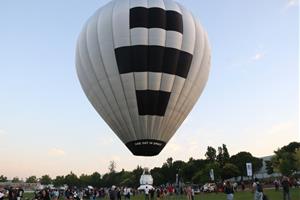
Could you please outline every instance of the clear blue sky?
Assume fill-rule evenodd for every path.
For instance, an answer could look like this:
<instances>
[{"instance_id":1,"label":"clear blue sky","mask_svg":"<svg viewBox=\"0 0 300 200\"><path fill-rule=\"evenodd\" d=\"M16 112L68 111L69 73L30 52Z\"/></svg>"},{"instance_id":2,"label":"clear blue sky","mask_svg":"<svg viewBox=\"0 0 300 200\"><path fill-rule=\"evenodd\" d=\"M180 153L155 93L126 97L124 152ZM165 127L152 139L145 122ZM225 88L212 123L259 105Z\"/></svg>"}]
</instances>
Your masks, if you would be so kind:
<instances>
[{"instance_id":1,"label":"clear blue sky","mask_svg":"<svg viewBox=\"0 0 300 200\"><path fill-rule=\"evenodd\" d=\"M275 149L299 138L298 120L299 106L298 63L299 51L299 2L295 0L252 0L245 1L231 0L227 1L181 0L180 2L197 16L207 31L212 48L212 68L209 80L204 92L185 122L159 156L152 158L142 158L134 157L113 133L92 107L81 89L75 70L75 49L77 37L85 21L98 8L105 4L107 0L91 0L87 1L71 0L53 0L49 1L31 0L26 1L2 0L0 4L0 145L1 158L0 172L10 177L49 174L53 177L59 174L65 174L72 171L78 174L98 171L105 174L110 160L116 160L118 170L124 168L130 170L139 165L151 167L160 166L169 157L186 160L190 157L203 158L208 145L216 147L223 143L227 145L231 154L244 150L252 152L256 156L270 155Z\"/></svg>"}]
</instances>

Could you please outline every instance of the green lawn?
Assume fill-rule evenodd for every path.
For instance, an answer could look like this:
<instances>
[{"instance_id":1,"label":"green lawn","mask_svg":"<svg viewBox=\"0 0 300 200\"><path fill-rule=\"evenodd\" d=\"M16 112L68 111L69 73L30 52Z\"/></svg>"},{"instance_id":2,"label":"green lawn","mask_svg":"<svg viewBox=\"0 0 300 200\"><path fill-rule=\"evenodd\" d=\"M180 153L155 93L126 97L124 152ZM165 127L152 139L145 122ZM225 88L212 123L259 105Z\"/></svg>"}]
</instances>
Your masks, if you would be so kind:
<instances>
[{"instance_id":1,"label":"green lawn","mask_svg":"<svg viewBox=\"0 0 300 200\"><path fill-rule=\"evenodd\" d=\"M217 194L213 193L214 194L210 194L204 193L206 194L199 194L195 196L195 200L226 200L226 195L221 193ZM274 191L273 189L269 189L264 191L265 193L269 198L269 200L283 200L282 193L282 191ZM250 191L246 191L244 192L236 192L234 196L234 200L253 200L253 195ZM300 200L300 188L296 189L292 189L291 192L291 199L294 200ZM188 199L184 196L169 196L164 199L166 200L183 200ZM139 195L132 197L131 200L144 200L144 198L142 195ZM25 193L25 198L27 198L30 200L33 198L33 193Z\"/></svg>"}]
</instances>

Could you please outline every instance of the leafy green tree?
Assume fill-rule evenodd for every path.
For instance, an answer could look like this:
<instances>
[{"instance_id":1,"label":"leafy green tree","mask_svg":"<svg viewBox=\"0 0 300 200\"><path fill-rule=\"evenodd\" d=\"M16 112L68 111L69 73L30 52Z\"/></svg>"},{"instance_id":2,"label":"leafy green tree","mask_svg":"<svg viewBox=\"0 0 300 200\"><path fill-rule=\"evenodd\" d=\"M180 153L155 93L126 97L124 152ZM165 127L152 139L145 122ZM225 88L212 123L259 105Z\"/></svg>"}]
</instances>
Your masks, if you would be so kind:
<instances>
[{"instance_id":1,"label":"leafy green tree","mask_svg":"<svg viewBox=\"0 0 300 200\"><path fill-rule=\"evenodd\" d=\"M205 168L205 166L211 161L200 159L196 159L190 158L188 162L184 165L183 166L181 172L181 179L182 177L185 182L193 182L193 176L201 169Z\"/></svg>"},{"instance_id":2,"label":"leafy green tree","mask_svg":"<svg viewBox=\"0 0 300 200\"><path fill-rule=\"evenodd\" d=\"M223 152L224 161L226 162L229 161L230 157L230 155L227 148L225 144L222 144Z\"/></svg>"},{"instance_id":3,"label":"leafy green tree","mask_svg":"<svg viewBox=\"0 0 300 200\"><path fill-rule=\"evenodd\" d=\"M169 169L170 167L171 169L173 162L173 158L171 157L169 158L167 158L166 163Z\"/></svg>"},{"instance_id":4,"label":"leafy green tree","mask_svg":"<svg viewBox=\"0 0 300 200\"><path fill-rule=\"evenodd\" d=\"M17 177L14 177L12 180L13 183L19 183L20 181L21 180Z\"/></svg>"},{"instance_id":5,"label":"leafy green tree","mask_svg":"<svg viewBox=\"0 0 300 200\"><path fill-rule=\"evenodd\" d=\"M223 168L226 163L229 162L230 156L227 148L225 144L223 144L222 147L218 147L218 155L216 157L217 162L219 163L221 168Z\"/></svg>"},{"instance_id":6,"label":"leafy green tree","mask_svg":"<svg viewBox=\"0 0 300 200\"><path fill-rule=\"evenodd\" d=\"M203 184L209 182L210 182L210 178L207 170L205 169L201 169L203 170L200 170L196 173L194 174L192 178L192 182L196 184Z\"/></svg>"},{"instance_id":7,"label":"leafy green tree","mask_svg":"<svg viewBox=\"0 0 300 200\"><path fill-rule=\"evenodd\" d=\"M138 165L132 172L133 176L133 183L135 187L138 187L140 184L140 176L141 176L143 172L143 168L142 167Z\"/></svg>"},{"instance_id":8,"label":"leafy green tree","mask_svg":"<svg viewBox=\"0 0 300 200\"><path fill-rule=\"evenodd\" d=\"M80 183L78 178L76 174L74 174L71 170L70 174L66 175L64 179L64 183L71 187L78 186L80 186Z\"/></svg>"},{"instance_id":9,"label":"leafy green tree","mask_svg":"<svg viewBox=\"0 0 300 200\"><path fill-rule=\"evenodd\" d=\"M63 186L65 183L66 185L64 176L56 176L56 177L53 181L53 185L56 187Z\"/></svg>"},{"instance_id":10,"label":"leafy green tree","mask_svg":"<svg viewBox=\"0 0 300 200\"><path fill-rule=\"evenodd\" d=\"M133 179L134 181L134 176L132 172L126 171L124 169L118 174L120 178L119 183L120 186L134 187L134 184Z\"/></svg>"},{"instance_id":11,"label":"leafy green tree","mask_svg":"<svg viewBox=\"0 0 300 200\"><path fill-rule=\"evenodd\" d=\"M296 150L300 148L300 142L292 142L288 144L289 145L283 146L280 150L287 152L294 153L295 153Z\"/></svg>"},{"instance_id":12,"label":"leafy green tree","mask_svg":"<svg viewBox=\"0 0 300 200\"><path fill-rule=\"evenodd\" d=\"M165 180L164 176L161 171L161 168L157 167L153 168L150 172L153 178L153 183L155 186L159 186L160 185L165 184Z\"/></svg>"},{"instance_id":13,"label":"leafy green tree","mask_svg":"<svg viewBox=\"0 0 300 200\"><path fill-rule=\"evenodd\" d=\"M193 173L192 181L193 183L198 184L203 184L207 182L216 181L220 179L220 166L218 162L212 162L214 163L209 163L205 165L205 167L199 170L194 174ZM210 170L213 169L214 171L214 180L211 180L210 174Z\"/></svg>"},{"instance_id":14,"label":"leafy green tree","mask_svg":"<svg viewBox=\"0 0 300 200\"><path fill-rule=\"evenodd\" d=\"M206 151L205 156L208 161L213 162L216 160L216 151L213 147L209 146L207 148L207 153Z\"/></svg>"},{"instance_id":15,"label":"leafy green tree","mask_svg":"<svg viewBox=\"0 0 300 200\"><path fill-rule=\"evenodd\" d=\"M226 163L223 167L221 172L221 176L223 180L228 179L239 176L240 175L240 171L237 166L231 163Z\"/></svg>"},{"instance_id":16,"label":"leafy green tree","mask_svg":"<svg viewBox=\"0 0 300 200\"><path fill-rule=\"evenodd\" d=\"M230 160L230 164L231 163L235 164L238 168L240 172L241 177L243 180L243 176L247 176L246 163L252 163L252 167L253 173L254 174L260 170L263 164L262 161L263 160L252 156L252 154L248 152L239 152L238 154L231 156Z\"/></svg>"},{"instance_id":17,"label":"leafy green tree","mask_svg":"<svg viewBox=\"0 0 300 200\"><path fill-rule=\"evenodd\" d=\"M94 172L90 177L90 185L95 186L93 187L98 187L102 186L101 176L98 172Z\"/></svg>"},{"instance_id":18,"label":"leafy green tree","mask_svg":"<svg viewBox=\"0 0 300 200\"><path fill-rule=\"evenodd\" d=\"M300 149L300 143L296 142L291 142L291 143L285 146L284 146L276 151L274 151L275 155L272 160L272 165L275 171L278 172L282 173L284 175L289 176L296 172L298 170L299 170L297 154L299 149Z\"/></svg>"},{"instance_id":19,"label":"leafy green tree","mask_svg":"<svg viewBox=\"0 0 300 200\"><path fill-rule=\"evenodd\" d=\"M26 183L37 183L38 181L37 177L35 176L31 176L26 179Z\"/></svg>"},{"instance_id":20,"label":"leafy green tree","mask_svg":"<svg viewBox=\"0 0 300 200\"><path fill-rule=\"evenodd\" d=\"M52 183L52 180L50 176L48 175L43 175L39 180L39 182L43 185L48 185Z\"/></svg>"},{"instance_id":21,"label":"leafy green tree","mask_svg":"<svg viewBox=\"0 0 300 200\"><path fill-rule=\"evenodd\" d=\"M108 166L109 172L110 173L115 173L116 171L116 162L114 161L110 161L109 168Z\"/></svg>"},{"instance_id":22,"label":"leafy green tree","mask_svg":"<svg viewBox=\"0 0 300 200\"><path fill-rule=\"evenodd\" d=\"M80 186L83 187L87 187L89 185L93 185L91 184L92 180L91 182L91 176L90 175L82 174L81 174L79 178Z\"/></svg>"},{"instance_id":23,"label":"leafy green tree","mask_svg":"<svg viewBox=\"0 0 300 200\"><path fill-rule=\"evenodd\" d=\"M1 175L0 178L0 182L7 182L7 177L3 175Z\"/></svg>"},{"instance_id":24,"label":"leafy green tree","mask_svg":"<svg viewBox=\"0 0 300 200\"><path fill-rule=\"evenodd\" d=\"M267 173L268 175L269 173L269 175L274 173L274 170L273 165L271 160L266 160L265 162Z\"/></svg>"},{"instance_id":25,"label":"leafy green tree","mask_svg":"<svg viewBox=\"0 0 300 200\"><path fill-rule=\"evenodd\" d=\"M300 171L300 148L298 148L295 153L296 167L297 171Z\"/></svg>"},{"instance_id":26,"label":"leafy green tree","mask_svg":"<svg viewBox=\"0 0 300 200\"><path fill-rule=\"evenodd\" d=\"M274 172L279 172L285 175L290 175L296 171L298 170L297 163L298 159L297 158L297 152L300 148L300 143L298 142L292 142L287 145L282 147L275 151L274 150L275 155L271 160L270 162L266 163L267 165L267 169L269 165L270 167L268 168L272 168Z\"/></svg>"}]
</instances>

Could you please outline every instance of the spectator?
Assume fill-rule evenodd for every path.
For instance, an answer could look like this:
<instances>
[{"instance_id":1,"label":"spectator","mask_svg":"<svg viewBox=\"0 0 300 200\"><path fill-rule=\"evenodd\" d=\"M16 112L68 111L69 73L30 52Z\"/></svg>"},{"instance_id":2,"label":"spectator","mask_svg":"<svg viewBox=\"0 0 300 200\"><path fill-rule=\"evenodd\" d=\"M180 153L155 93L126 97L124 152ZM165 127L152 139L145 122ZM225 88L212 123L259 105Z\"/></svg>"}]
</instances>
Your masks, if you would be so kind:
<instances>
[{"instance_id":1,"label":"spectator","mask_svg":"<svg viewBox=\"0 0 300 200\"><path fill-rule=\"evenodd\" d=\"M195 192L194 188L192 186L191 191L191 199L194 200Z\"/></svg>"},{"instance_id":2,"label":"spectator","mask_svg":"<svg viewBox=\"0 0 300 200\"><path fill-rule=\"evenodd\" d=\"M159 188L156 189L157 200L160 200L161 192Z\"/></svg>"},{"instance_id":3,"label":"spectator","mask_svg":"<svg viewBox=\"0 0 300 200\"><path fill-rule=\"evenodd\" d=\"M254 200L263 200L263 189L262 185L256 177L255 180L253 184Z\"/></svg>"},{"instance_id":4,"label":"spectator","mask_svg":"<svg viewBox=\"0 0 300 200\"><path fill-rule=\"evenodd\" d=\"M246 190L245 189L245 184L242 180L241 185L242 191Z\"/></svg>"},{"instance_id":5,"label":"spectator","mask_svg":"<svg viewBox=\"0 0 300 200\"><path fill-rule=\"evenodd\" d=\"M238 186L237 182L234 182L232 186L234 191L236 192L238 188Z\"/></svg>"},{"instance_id":6,"label":"spectator","mask_svg":"<svg viewBox=\"0 0 300 200\"><path fill-rule=\"evenodd\" d=\"M226 181L225 185L224 192L226 195L226 199L229 200L233 200L234 196L234 189L232 185L231 185L229 181Z\"/></svg>"},{"instance_id":7,"label":"spectator","mask_svg":"<svg viewBox=\"0 0 300 200\"><path fill-rule=\"evenodd\" d=\"M116 186L113 185L110 190L109 193L109 199L112 200L117 200L117 197Z\"/></svg>"},{"instance_id":8,"label":"spectator","mask_svg":"<svg viewBox=\"0 0 300 200\"><path fill-rule=\"evenodd\" d=\"M155 191L153 187L149 192L150 194L150 199L153 200L154 200L154 197Z\"/></svg>"},{"instance_id":9,"label":"spectator","mask_svg":"<svg viewBox=\"0 0 300 200\"><path fill-rule=\"evenodd\" d=\"M281 182L283 189L283 199L286 200L291 200L290 196L290 192L289 189L290 185L289 178L285 176L284 176L282 180L282 184Z\"/></svg>"},{"instance_id":10,"label":"spectator","mask_svg":"<svg viewBox=\"0 0 300 200\"><path fill-rule=\"evenodd\" d=\"M117 200L121 200L121 192L120 188L117 188Z\"/></svg>"},{"instance_id":11,"label":"spectator","mask_svg":"<svg viewBox=\"0 0 300 200\"><path fill-rule=\"evenodd\" d=\"M17 200L21 200L23 198L24 190L21 188L19 188L15 191L17 191Z\"/></svg>"},{"instance_id":12,"label":"spectator","mask_svg":"<svg viewBox=\"0 0 300 200\"><path fill-rule=\"evenodd\" d=\"M148 186L146 186L144 191L145 193L145 200L149 200L149 194L150 188L149 190Z\"/></svg>"},{"instance_id":13,"label":"spectator","mask_svg":"<svg viewBox=\"0 0 300 200\"><path fill-rule=\"evenodd\" d=\"M39 199L40 200L50 200L50 197L49 192L45 189L44 189L40 192Z\"/></svg>"},{"instance_id":14,"label":"spectator","mask_svg":"<svg viewBox=\"0 0 300 200\"><path fill-rule=\"evenodd\" d=\"M279 189L279 182L276 178L274 181L275 191L278 191Z\"/></svg>"},{"instance_id":15,"label":"spectator","mask_svg":"<svg viewBox=\"0 0 300 200\"><path fill-rule=\"evenodd\" d=\"M8 194L8 199L11 200L17 200L17 197L16 190L14 190L12 186L11 188L10 186Z\"/></svg>"},{"instance_id":16,"label":"spectator","mask_svg":"<svg viewBox=\"0 0 300 200\"><path fill-rule=\"evenodd\" d=\"M5 195L3 191L1 189L0 191L0 200L3 200Z\"/></svg>"},{"instance_id":17,"label":"spectator","mask_svg":"<svg viewBox=\"0 0 300 200\"><path fill-rule=\"evenodd\" d=\"M131 193L129 186L128 189L126 186L124 189L124 194L125 200L130 200L130 194L131 196L130 192Z\"/></svg>"},{"instance_id":18,"label":"spectator","mask_svg":"<svg viewBox=\"0 0 300 200\"><path fill-rule=\"evenodd\" d=\"M191 186L190 186L186 188L186 191L187 199L190 200L192 199L192 191Z\"/></svg>"}]
</instances>

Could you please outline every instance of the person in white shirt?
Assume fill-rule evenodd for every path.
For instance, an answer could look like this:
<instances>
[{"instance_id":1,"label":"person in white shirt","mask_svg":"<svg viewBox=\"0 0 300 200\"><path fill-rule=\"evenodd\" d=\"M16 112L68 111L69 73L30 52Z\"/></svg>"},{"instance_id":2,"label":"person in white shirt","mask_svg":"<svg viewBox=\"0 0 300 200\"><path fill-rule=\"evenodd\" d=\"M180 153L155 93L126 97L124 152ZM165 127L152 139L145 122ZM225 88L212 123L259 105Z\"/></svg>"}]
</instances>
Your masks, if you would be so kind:
<instances>
[{"instance_id":1,"label":"person in white shirt","mask_svg":"<svg viewBox=\"0 0 300 200\"><path fill-rule=\"evenodd\" d=\"M0 200L3 200L5 195L5 193L4 192L0 190Z\"/></svg>"},{"instance_id":2,"label":"person in white shirt","mask_svg":"<svg viewBox=\"0 0 300 200\"><path fill-rule=\"evenodd\" d=\"M149 190L148 186L146 186L144 192L145 190L145 200L149 200L149 194L150 188Z\"/></svg>"}]
</instances>

